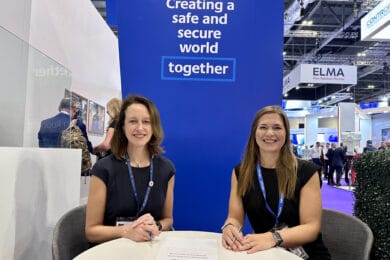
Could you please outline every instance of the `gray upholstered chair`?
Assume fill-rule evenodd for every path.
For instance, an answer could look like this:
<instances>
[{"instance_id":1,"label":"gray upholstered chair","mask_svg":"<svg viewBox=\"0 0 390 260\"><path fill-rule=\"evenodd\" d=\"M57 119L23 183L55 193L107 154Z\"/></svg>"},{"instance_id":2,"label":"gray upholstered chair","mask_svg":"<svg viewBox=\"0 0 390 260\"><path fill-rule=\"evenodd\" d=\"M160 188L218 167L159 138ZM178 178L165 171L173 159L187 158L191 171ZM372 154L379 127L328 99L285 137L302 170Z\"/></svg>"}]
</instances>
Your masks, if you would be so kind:
<instances>
[{"instance_id":1,"label":"gray upholstered chair","mask_svg":"<svg viewBox=\"0 0 390 260\"><path fill-rule=\"evenodd\" d=\"M373 242L373 235L371 230L368 225L356 217L344 213L329 209L323 209L321 232L325 244L329 250L332 258L332 260L370 260L370 253Z\"/></svg>"},{"instance_id":2,"label":"gray upholstered chair","mask_svg":"<svg viewBox=\"0 0 390 260\"><path fill-rule=\"evenodd\" d=\"M72 259L76 256L89 248L89 244L86 238L85 233L85 225L86 209L86 205L82 205L75 208L69 211L62 216L57 223L54 229L52 245L52 254L53 260L68 260Z\"/></svg>"}]
</instances>

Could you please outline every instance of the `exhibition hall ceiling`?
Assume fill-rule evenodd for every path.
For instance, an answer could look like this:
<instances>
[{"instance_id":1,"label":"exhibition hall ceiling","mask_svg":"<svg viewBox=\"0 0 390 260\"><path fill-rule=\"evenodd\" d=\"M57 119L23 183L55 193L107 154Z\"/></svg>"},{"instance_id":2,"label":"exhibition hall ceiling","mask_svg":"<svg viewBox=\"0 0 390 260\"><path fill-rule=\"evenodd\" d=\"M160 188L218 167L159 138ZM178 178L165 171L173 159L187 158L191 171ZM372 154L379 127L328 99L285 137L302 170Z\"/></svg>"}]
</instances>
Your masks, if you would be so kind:
<instances>
[{"instance_id":1,"label":"exhibition hall ceiling","mask_svg":"<svg viewBox=\"0 0 390 260\"><path fill-rule=\"evenodd\" d=\"M357 85L319 84L302 84L288 92L285 99L296 99L311 100L323 105L334 105L341 101L346 102L375 102L383 100L383 96L390 93L390 74L389 70L390 60L390 41L360 41L361 31L360 20L381 1L373 0L368 1L356 0L334 0L330 1L296 0L285 0L285 11L295 4L299 5L297 18L288 24L285 22L284 43L284 76L300 64L332 64L353 65L357 66ZM285 21L289 18L290 13L285 12Z\"/></svg>"},{"instance_id":2,"label":"exhibition hall ceiling","mask_svg":"<svg viewBox=\"0 0 390 260\"><path fill-rule=\"evenodd\" d=\"M288 100L311 100L313 105L332 106L340 102L354 102L354 103L383 101L383 96L390 96L390 41L360 41L361 33L360 20L371 10L382 1L379 0L284 0L285 10L284 45L284 53L283 71L284 77L300 64L357 65L357 84L350 85L332 84L301 84L285 93L283 99ZM106 2L101 0L91 0L101 15L106 19ZM112 28L115 33L117 28Z\"/></svg>"}]
</instances>

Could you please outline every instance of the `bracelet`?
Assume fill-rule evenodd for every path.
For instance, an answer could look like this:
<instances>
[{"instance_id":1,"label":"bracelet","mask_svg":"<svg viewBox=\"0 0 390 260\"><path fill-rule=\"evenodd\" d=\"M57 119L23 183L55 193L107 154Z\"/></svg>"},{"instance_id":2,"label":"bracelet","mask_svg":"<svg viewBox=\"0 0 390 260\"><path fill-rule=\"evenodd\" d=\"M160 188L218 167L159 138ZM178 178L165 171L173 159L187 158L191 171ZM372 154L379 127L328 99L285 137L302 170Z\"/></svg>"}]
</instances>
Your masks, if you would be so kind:
<instances>
[{"instance_id":1,"label":"bracelet","mask_svg":"<svg viewBox=\"0 0 390 260\"><path fill-rule=\"evenodd\" d=\"M221 228L221 231L223 231L226 227L230 225L234 226L231 222L227 222L229 223L225 223Z\"/></svg>"}]
</instances>

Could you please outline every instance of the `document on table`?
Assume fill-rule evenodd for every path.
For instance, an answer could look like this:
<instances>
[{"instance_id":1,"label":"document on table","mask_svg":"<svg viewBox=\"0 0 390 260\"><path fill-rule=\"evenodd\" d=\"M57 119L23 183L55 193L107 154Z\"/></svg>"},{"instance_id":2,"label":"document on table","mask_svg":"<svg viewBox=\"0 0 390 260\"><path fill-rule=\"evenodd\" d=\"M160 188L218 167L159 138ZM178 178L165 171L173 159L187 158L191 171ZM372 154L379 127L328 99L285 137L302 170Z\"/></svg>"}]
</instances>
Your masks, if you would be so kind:
<instances>
[{"instance_id":1,"label":"document on table","mask_svg":"<svg viewBox=\"0 0 390 260\"><path fill-rule=\"evenodd\" d=\"M200 238L188 238L168 237L163 243L160 248L157 256L157 260L194 260L192 259L201 260L218 260L218 247L216 239Z\"/></svg>"}]
</instances>

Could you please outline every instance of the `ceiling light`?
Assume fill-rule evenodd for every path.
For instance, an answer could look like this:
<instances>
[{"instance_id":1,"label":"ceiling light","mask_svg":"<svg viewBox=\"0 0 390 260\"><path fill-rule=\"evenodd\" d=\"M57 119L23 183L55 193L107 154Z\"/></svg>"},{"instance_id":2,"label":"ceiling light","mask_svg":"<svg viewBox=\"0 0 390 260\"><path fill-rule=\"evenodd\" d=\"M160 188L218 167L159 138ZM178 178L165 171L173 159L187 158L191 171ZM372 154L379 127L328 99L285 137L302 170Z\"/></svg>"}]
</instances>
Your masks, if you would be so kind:
<instances>
[{"instance_id":1,"label":"ceiling light","mask_svg":"<svg viewBox=\"0 0 390 260\"><path fill-rule=\"evenodd\" d=\"M287 54L287 52L285 51L283 51L283 56L286 56Z\"/></svg>"},{"instance_id":2,"label":"ceiling light","mask_svg":"<svg viewBox=\"0 0 390 260\"><path fill-rule=\"evenodd\" d=\"M304 20L302 23L303 26L309 26L313 25L313 20Z\"/></svg>"},{"instance_id":3,"label":"ceiling light","mask_svg":"<svg viewBox=\"0 0 390 260\"><path fill-rule=\"evenodd\" d=\"M368 84L368 89L374 89L376 87L374 85L370 84L369 86Z\"/></svg>"},{"instance_id":4,"label":"ceiling light","mask_svg":"<svg viewBox=\"0 0 390 260\"><path fill-rule=\"evenodd\" d=\"M296 90L299 90L301 88L298 86L297 85Z\"/></svg>"},{"instance_id":5,"label":"ceiling light","mask_svg":"<svg viewBox=\"0 0 390 260\"><path fill-rule=\"evenodd\" d=\"M288 93L284 93L284 97L287 97L288 95Z\"/></svg>"}]
</instances>

